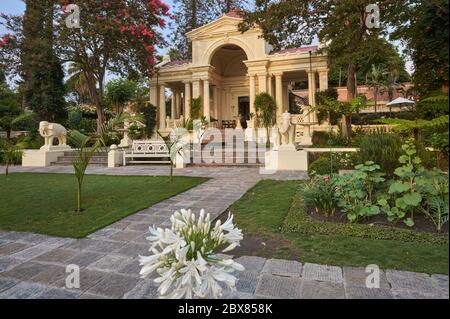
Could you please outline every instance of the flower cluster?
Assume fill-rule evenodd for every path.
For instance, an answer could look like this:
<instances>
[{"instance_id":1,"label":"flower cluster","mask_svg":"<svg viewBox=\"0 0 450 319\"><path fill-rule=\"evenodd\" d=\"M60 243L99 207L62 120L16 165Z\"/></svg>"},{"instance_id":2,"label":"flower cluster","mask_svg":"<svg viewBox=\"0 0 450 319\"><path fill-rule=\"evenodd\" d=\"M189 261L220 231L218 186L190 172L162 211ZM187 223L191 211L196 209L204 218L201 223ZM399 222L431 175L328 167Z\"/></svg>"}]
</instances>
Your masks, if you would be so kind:
<instances>
[{"instance_id":1,"label":"flower cluster","mask_svg":"<svg viewBox=\"0 0 450 319\"><path fill-rule=\"evenodd\" d=\"M176 211L171 217L172 229L166 229L150 227L150 236L146 239L153 243L150 249L152 256L140 256L141 276L146 277L155 272L160 276L153 280L160 284L158 291L161 297L174 299L199 297L204 298L221 298L223 288L231 291L235 290L236 278L231 274L236 270L243 271L244 267L230 259L217 254L218 251L227 252L238 246L243 237L240 229L234 227L233 217L230 213L227 219L223 225L219 219L212 228L210 215L201 210L197 222L195 214L188 210L182 209L180 212Z\"/></svg>"}]
</instances>

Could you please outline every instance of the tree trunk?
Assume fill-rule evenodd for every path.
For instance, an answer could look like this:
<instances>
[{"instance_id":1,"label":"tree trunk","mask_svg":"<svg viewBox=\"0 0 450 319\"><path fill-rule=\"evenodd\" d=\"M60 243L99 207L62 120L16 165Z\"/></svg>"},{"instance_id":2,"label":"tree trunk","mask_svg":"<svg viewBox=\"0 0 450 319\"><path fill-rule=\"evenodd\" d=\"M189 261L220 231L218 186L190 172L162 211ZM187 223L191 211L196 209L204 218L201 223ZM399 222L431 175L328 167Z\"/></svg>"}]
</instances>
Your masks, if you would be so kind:
<instances>
[{"instance_id":1,"label":"tree trunk","mask_svg":"<svg viewBox=\"0 0 450 319\"><path fill-rule=\"evenodd\" d=\"M79 181L77 181L77 213L81 213L81 182Z\"/></svg>"}]
</instances>

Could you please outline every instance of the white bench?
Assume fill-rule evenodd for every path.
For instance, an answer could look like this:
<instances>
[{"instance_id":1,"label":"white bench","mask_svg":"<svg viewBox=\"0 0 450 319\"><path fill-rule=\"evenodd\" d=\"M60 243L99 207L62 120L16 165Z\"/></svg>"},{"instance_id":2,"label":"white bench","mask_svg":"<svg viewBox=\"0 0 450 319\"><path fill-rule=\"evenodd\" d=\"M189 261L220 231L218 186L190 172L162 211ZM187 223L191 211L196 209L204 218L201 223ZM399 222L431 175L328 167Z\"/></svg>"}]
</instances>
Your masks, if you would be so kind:
<instances>
[{"instance_id":1,"label":"white bench","mask_svg":"<svg viewBox=\"0 0 450 319\"><path fill-rule=\"evenodd\" d=\"M162 141L133 141L132 145L131 150L127 150L123 152L123 164L125 167L128 163L135 164L139 163L148 164L164 163L169 164L170 162L170 155L169 150L166 144ZM135 160L140 158L151 160Z\"/></svg>"}]
</instances>

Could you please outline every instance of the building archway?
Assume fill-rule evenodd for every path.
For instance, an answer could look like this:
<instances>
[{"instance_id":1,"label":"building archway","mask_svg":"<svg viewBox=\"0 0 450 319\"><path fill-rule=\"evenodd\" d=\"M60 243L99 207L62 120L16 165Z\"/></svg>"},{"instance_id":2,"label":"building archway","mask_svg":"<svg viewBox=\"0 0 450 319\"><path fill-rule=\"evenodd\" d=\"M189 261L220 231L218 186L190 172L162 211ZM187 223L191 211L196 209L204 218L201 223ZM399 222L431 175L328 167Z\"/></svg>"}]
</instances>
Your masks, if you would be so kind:
<instances>
[{"instance_id":1,"label":"building archway","mask_svg":"<svg viewBox=\"0 0 450 319\"><path fill-rule=\"evenodd\" d=\"M214 97L213 102L214 117L227 121L234 121L237 126L247 127L247 120L250 120L250 111L248 83L248 69L244 61L248 60L247 54L243 48L235 44L223 44L214 51L210 58L210 64L213 68L214 80L212 96Z\"/></svg>"}]
</instances>

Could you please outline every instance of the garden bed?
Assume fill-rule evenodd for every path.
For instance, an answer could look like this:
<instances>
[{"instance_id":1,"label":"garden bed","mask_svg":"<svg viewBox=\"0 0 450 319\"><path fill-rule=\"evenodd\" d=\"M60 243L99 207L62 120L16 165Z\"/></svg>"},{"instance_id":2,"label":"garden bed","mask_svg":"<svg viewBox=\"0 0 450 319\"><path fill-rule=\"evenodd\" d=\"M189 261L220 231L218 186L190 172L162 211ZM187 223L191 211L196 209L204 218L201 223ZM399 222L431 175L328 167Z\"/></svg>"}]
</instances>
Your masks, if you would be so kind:
<instances>
[{"instance_id":1,"label":"garden bed","mask_svg":"<svg viewBox=\"0 0 450 319\"><path fill-rule=\"evenodd\" d=\"M439 234L435 226L429 219L422 215L415 216L414 221L414 226L410 227L401 222L393 223L387 220L386 215L378 215L369 217L365 220L360 221L359 224L372 225L377 225L404 229L411 230L418 232L422 232ZM339 223L343 223L348 224L349 222L345 213L337 212L331 216L325 216L312 210L308 210L307 215L314 219L319 221ZM440 234L448 234L449 228L447 222L443 227Z\"/></svg>"}]
</instances>

